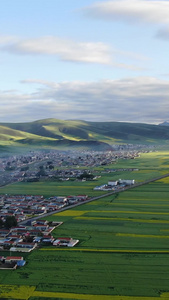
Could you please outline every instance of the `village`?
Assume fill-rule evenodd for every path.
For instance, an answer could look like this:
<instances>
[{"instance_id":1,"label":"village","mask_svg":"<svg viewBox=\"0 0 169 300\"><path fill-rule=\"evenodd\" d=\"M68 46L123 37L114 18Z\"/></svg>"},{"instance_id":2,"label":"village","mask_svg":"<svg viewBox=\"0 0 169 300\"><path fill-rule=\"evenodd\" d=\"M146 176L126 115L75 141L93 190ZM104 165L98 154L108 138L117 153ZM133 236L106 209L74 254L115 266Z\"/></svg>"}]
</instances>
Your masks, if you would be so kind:
<instances>
[{"instance_id":1,"label":"village","mask_svg":"<svg viewBox=\"0 0 169 300\"><path fill-rule=\"evenodd\" d=\"M52 231L57 227L64 223L62 222L47 222L49 221L38 219L40 220L32 221L28 222L28 225L22 226L24 225L19 225L15 227L8 229L0 229L0 250L11 254L11 252L17 252L28 253L39 247L43 245L52 245L56 247L73 247L80 241L69 237L59 237L58 236L56 240L52 235ZM22 256L12 256L6 255L8 256L0 256L0 269L15 269L18 267L23 267L26 262Z\"/></svg>"},{"instance_id":2,"label":"village","mask_svg":"<svg viewBox=\"0 0 169 300\"><path fill-rule=\"evenodd\" d=\"M0 157L0 186L16 182L23 181L29 182L38 181L42 178L45 179L64 180L68 180L72 178L79 180L79 178L83 171L81 168L85 168L86 173L90 173L91 168L100 166L105 167L111 164L115 164L119 159L134 159L137 157L139 157L141 152L147 152L151 151L151 148L145 146L137 145L114 145L114 151L95 152L97 151L64 151L50 150L42 151L31 151L26 154L22 155L15 155Z\"/></svg>"},{"instance_id":3,"label":"village","mask_svg":"<svg viewBox=\"0 0 169 300\"><path fill-rule=\"evenodd\" d=\"M37 219L47 213L52 213L66 206L71 205L77 203L83 202L88 199L88 195L83 195L63 197L51 197L47 199L42 196L38 195L0 195L0 219L1 223L0 234L0 251L17 252L21 252L28 253L35 249L41 245L52 245L56 247L65 246L69 247L73 247L80 241L69 237L58 237L55 240L51 233L54 229L62 224L62 222L49 222L45 220ZM25 263L22 258L10 256L5 257L1 255L0 260L0 269L11 268L16 268L19 264L23 266ZM14 218L17 225L9 228L5 228L4 224L9 218ZM20 224L24 221L24 225Z\"/></svg>"},{"instance_id":4,"label":"village","mask_svg":"<svg viewBox=\"0 0 169 300\"><path fill-rule=\"evenodd\" d=\"M0 229L0 247L1 251L4 250L12 252L24 252L28 253L35 249L39 244L48 245L61 246L74 247L79 241L72 238L64 237L59 237L58 236L56 240L52 235L52 231L57 227L64 223L62 222L49 222L46 220L39 219L32 221L28 222L27 225L20 225L6 229Z\"/></svg>"},{"instance_id":5,"label":"village","mask_svg":"<svg viewBox=\"0 0 169 300\"><path fill-rule=\"evenodd\" d=\"M52 245L56 247L66 246L67 247L74 247L80 240L69 237L58 237L55 240L51 232L57 227L64 223L62 222L50 222L40 218L45 216L49 213L52 213L64 207L79 203L83 203L89 199L88 195L68 196L66 197L56 196L48 198L38 195L0 195L0 219L1 223L0 234L0 251L21 252L28 253L40 246L45 245ZM135 184L135 180L124 180L120 179L115 181L109 181L108 183L94 188L95 190L108 191L116 191ZM24 266L26 262L23 257L13 256L6 256L8 257L0 256L0 269L7 269L11 268L13 269ZM12 226L14 223L6 229L5 225L10 218L14 218L16 225Z\"/></svg>"},{"instance_id":6,"label":"village","mask_svg":"<svg viewBox=\"0 0 169 300\"><path fill-rule=\"evenodd\" d=\"M43 215L43 214L56 211L66 206L67 206L78 203L79 202L83 202L88 199L88 195L82 195L62 197L63 196L55 196L48 198L44 198L43 196L39 195L0 195L0 217L2 220L9 216L15 216L16 219L18 223L32 217L36 215Z\"/></svg>"},{"instance_id":7,"label":"village","mask_svg":"<svg viewBox=\"0 0 169 300\"><path fill-rule=\"evenodd\" d=\"M2 194L0 197L0 250L9 254L0 256L0 269L14 269L25 266L26 261L23 256L11 256L11 253L28 253L44 245L49 245L55 247L74 247L80 240L70 237L59 237L55 238L52 234L53 230L62 224L62 222L48 222L44 217L66 207L82 203L91 199L86 195L55 196L47 198L41 195L7 195ZM16 156L0 159L0 173L1 185L5 185L12 182L23 181L29 182L38 181L42 178L62 181L73 180L83 181L90 180L97 180L101 173L108 173L122 171L135 171L139 169L125 169L107 168L105 167L116 163L119 158L124 159L134 159L140 155L140 150L130 149L130 147L124 151L123 147L118 147L115 152L83 152L79 154L79 152L35 152L30 155L24 156ZM115 181L110 181L106 184L100 186L96 186L93 190L108 191L117 191L131 185L135 185L135 180L124 180L120 179ZM104 167L98 176L91 173L91 168L100 166ZM15 218L16 224L7 228L4 225L6 221L11 218Z\"/></svg>"}]
</instances>

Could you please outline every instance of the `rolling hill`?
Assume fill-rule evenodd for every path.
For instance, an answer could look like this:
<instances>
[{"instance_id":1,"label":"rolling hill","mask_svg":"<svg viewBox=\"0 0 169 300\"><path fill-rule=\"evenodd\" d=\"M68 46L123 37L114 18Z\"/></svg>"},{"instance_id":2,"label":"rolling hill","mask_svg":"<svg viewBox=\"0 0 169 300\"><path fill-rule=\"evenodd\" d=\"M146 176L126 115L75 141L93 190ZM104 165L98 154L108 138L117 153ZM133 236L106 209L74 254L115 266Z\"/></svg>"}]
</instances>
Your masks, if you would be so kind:
<instances>
[{"instance_id":1,"label":"rolling hill","mask_svg":"<svg viewBox=\"0 0 169 300\"><path fill-rule=\"evenodd\" d=\"M165 126L137 123L115 122L97 122L77 121L69 120L65 121L56 119L45 119L32 122L18 123L0 123L0 144L1 148L9 146L22 147L20 146L29 147L47 147L61 149L67 149L71 148L101 150L110 150L113 144L135 143L136 144L168 144L169 140L169 128Z\"/></svg>"}]
</instances>

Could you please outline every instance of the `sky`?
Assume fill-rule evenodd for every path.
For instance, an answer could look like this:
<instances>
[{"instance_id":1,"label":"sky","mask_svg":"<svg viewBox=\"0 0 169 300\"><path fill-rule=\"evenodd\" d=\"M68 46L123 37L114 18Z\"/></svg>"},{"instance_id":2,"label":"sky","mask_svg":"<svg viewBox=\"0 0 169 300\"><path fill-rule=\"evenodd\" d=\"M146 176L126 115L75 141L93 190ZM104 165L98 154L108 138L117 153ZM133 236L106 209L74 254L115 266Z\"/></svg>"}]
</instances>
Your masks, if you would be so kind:
<instances>
[{"instance_id":1,"label":"sky","mask_svg":"<svg viewBox=\"0 0 169 300\"><path fill-rule=\"evenodd\" d=\"M0 0L0 122L28 122L42 119L51 118L66 120L80 120L105 122L113 121L158 124L169 120L169 0L114 0L110 1L104 0L99 1L87 0Z\"/></svg>"}]
</instances>

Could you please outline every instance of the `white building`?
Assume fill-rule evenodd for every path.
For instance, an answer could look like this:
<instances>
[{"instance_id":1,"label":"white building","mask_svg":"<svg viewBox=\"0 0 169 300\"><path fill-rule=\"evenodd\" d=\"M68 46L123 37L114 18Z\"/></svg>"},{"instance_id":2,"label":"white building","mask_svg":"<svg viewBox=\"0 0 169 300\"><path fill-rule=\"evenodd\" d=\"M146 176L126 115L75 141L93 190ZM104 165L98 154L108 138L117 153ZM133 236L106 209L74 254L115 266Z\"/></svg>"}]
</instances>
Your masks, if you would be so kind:
<instances>
[{"instance_id":1,"label":"white building","mask_svg":"<svg viewBox=\"0 0 169 300\"><path fill-rule=\"evenodd\" d=\"M109 180L108 185L114 186L117 186L118 182L119 181L110 181Z\"/></svg>"},{"instance_id":2,"label":"white building","mask_svg":"<svg viewBox=\"0 0 169 300\"><path fill-rule=\"evenodd\" d=\"M119 181L119 184L131 185L134 185L135 184L135 180L125 180L119 179L118 183Z\"/></svg>"}]
</instances>

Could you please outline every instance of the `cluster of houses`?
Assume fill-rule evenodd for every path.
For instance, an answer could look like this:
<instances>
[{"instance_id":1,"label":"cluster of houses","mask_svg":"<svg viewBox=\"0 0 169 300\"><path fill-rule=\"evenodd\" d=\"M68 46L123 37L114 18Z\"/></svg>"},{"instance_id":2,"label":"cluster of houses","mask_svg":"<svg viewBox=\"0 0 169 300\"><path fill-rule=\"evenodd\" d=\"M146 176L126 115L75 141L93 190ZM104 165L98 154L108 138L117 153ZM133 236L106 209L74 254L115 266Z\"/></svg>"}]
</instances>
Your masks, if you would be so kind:
<instances>
[{"instance_id":1,"label":"cluster of houses","mask_svg":"<svg viewBox=\"0 0 169 300\"><path fill-rule=\"evenodd\" d=\"M46 199L42 196L38 195L0 195L0 214L1 224L9 217L14 216L18 223L18 225L11 228L7 229L2 225L0 229L0 251L4 251L28 253L42 245L52 245L56 247L64 246L69 247L73 247L80 241L69 237L57 237L57 239L53 237L52 232L56 227L61 225L63 222L49 222L45 220L39 219L33 220L32 216L42 215L46 212L52 213L52 212L61 208L67 205L71 205L88 199L88 195L83 195L63 197L59 197L55 196L48 199ZM12 256L11 257L7 256L8 257L0 257L0 269L14 269L23 266L25 262L22 257ZM25 225L19 224L22 220Z\"/></svg>"},{"instance_id":2,"label":"cluster of houses","mask_svg":"<svg viewBox=\"0 0 169 300\"><path fill-rule=\"evenodd\" d=\"M29 224L25 226L21 225L8 229L0 229L0 250L8 250L11 252L26 252L26 253L30 252L41 245L65 246L69 247L73 247L80 241L69 237L59 237L56 239L52 236L52 232L56 227L60 226L63 222L49 222L45 220L38 219L38 220L31 221L31 220L26 223Z\"/></svg>"},{"instance_id":3,"label":"cluster of houses","mask_svg":"<svg viewBox=\"0 0 169 300\"><path fill-rule=\"evenodd\" d=\"M34 215L42 215L42 214L58 210L66 206L67 206L78 203L79 202L83 202L87 200L89 196L85 195L70 196L64 197L60 196L56 196L48 198L44 198L43 196L37 195L0 195L0 217L3 222L5 220L7 216L15 216L17 222L21 222Z\"/></svg>"},{"instance_id":4,"label":"cluster of houses","mask_svg":"<svg viewBox=\"0 0 169 300\"><path fill-rule=\"evenodd\" d=\"M54 229L62 224L62 222L49 222L45 220L38 220L34 221L30 221L28 226L21 226L14 227L8 230L6 229L0 229L0 251L20 252L27 253L42 245L52 245L56 247L66 246L67 247L73 247L80 241L69 237L59 237L56 239L52 236L52 232ZM8 256L5 258L4 256L0 256L0 269L15 269L18 267L23 267L26 262L23 257L13 256Z\"/></svg>"},{"instance_id":5,"label":"cluster of houses","mask_svg":"<svg viewBox=\"0 0 169 300\"><path fill-rule=\"evenodd\" d=\"M136 145L134 147L130 145L114 145L113 151L95 152L97 151L51 151L47 152L41 151L32 151L24 155L16 155L4 158L0 158L0 185L5 185L13 182L22 181L38 181L40 177L49 178L58 177L62 179L67 178L78 178L82 171L78 168L82 166L85 167L87 172L90 171L90 167L104 166L116 163L117 159L133 159L139 156L143 149ZM39 177L39 168L43 166L43 172Z\"/></svg>"},{"instance_id":6,"label":"cluster of houses","mask_svg":"<svg viewBox=\"0 0 169 300\"><path fill-rule=\"evenodd\" d=\"M94 190L107 191L113 191L125 188L125 187L130 186L135 184L135 180L131 179L133 180L124 180L120 179L115 181L110 181L106 184L104 184L100 186L96 186L94 189Z\"/></svg>"},{"instance_id":7,"label":"cluster of houses","mask_svg":"<svg viewBox=\"0 0 169 300\"><path fill-rule=\"evenodd\" d=\"M54 229L58 226L62 224L62 222L58 223L54 226L53 224L50 225L47 221L43 220L35 220L37 221L30 222L30 224L26 226L18 225L20 226L13 227L9 229L5 229L1 228L0 231L0 249L3 250L9 250L15 252L30 252L36 248L38 246L39 242L46 242L46 238L47 242L51 242L51 244L54 240L52 235L51 234Z\"/></svg>"}]
</instances>

